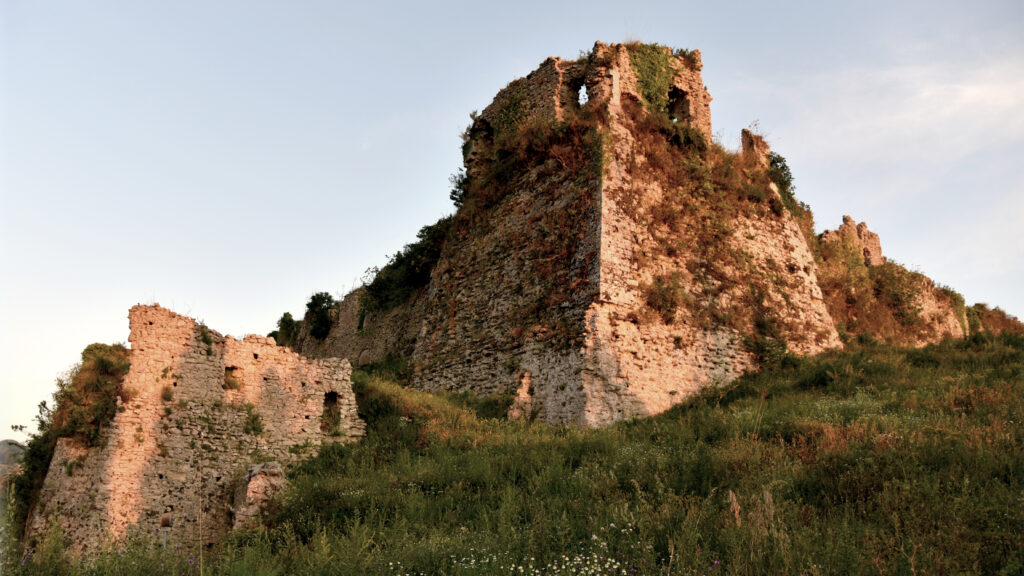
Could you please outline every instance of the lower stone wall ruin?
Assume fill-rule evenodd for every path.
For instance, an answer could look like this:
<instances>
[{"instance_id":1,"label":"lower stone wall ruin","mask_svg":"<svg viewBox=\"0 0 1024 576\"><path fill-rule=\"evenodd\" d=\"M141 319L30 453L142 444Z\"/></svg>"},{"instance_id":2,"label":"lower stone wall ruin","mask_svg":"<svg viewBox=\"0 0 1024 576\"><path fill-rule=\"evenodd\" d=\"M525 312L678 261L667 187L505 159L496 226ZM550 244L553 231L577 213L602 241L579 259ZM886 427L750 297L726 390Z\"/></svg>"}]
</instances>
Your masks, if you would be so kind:
<instances>
[{"instance_id":1,"label":"lower stone wall ruin","mask_svg":"<svg viewBox=\"0 0 1024 576\"><path fill-rule=\"evenodd\" d=\"M225 337L188 318L155 305L133 307L130 312L131 366L123 385L134 397L120 406L100 446L85 448L66 438L59 440L36 509L32 512L26 530L27 544L40 540L55 523L72 553L92 552L134 534L154 540L166 538L167 545L189 549L214 546L235 523L231 506L237 486L252 464L271 460L286 463L314 453L323 442L350 442L363 435L364 425L357 415L348 361L339 359L308 360L262 336L248 336L241 340Z\"/></svg>"},{"instance_id":2,"label":"lower stone wall ruin","mask_svg":"<svg viewBox=\"0 0 1024 576\"><path fill-rule=\"evenodd\" d=\"M413 295L408 301L390 310L364 312L360 301L365 288L358 288L348 294L329 311L332 327L344 326L344 330L332 329L324 339L319 340L309 335L309 324L304 322L293 348L303 355L312 358L346 358L356 367L382 361L391 353L410 356L424 316L422 290Z\"/></svg>"}]
</instances>

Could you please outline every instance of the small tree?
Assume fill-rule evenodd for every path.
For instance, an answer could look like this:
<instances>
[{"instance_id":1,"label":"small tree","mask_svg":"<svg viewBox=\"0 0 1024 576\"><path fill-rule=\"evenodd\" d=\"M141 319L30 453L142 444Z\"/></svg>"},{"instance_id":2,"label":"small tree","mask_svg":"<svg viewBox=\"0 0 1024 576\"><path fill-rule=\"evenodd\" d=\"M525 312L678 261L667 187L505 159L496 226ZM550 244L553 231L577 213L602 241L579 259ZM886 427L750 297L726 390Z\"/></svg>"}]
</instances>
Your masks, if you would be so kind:
<instances>
[{"instance_id":1,"label":"small tree","mask_svg":"<svg viewBox=\"0 0 1024 576\"><path fill-rule=\"evenodd\" d=\"M282 345L291 346L294 342L296 334L296 323L292 316L289 312L285 312L277 322L278 329L275 333L275 339Z\"/></svg>"},{"instance_id":2,"label":"small tree","mask_svg":"<svg viewBox=\"0 0 1024 576\"><path fill-rule=\"evenodd\" d=\"M329 311L336 303L333 297L327 292L320 292L312 295L307 305L307 309L304 321L310 326L309 334L314 338L318 340L323 340L329 333L332 325Z\"/></svg>"},{"instance_id":3,"label":"small tree","mask_svg":"<svg viewBox=\"0 0 1024 576\"><path fill-rule=\"evenodd\" d=\"M769 156L769 165L768 174L770 179L778 186L780 195L784 205L790 212L797 216L806 209L795 199L795 190L794 179L791 171L784 157L772 151Z\"/></svg>"},{"instance_id":4,"label":"small tree","mask_svg":"<svg viewBox=\"0 0 1024 576\"><path fill-rule=\"evenodd\" d=\"M469 190L470 182L469 177L464 168L461 168L455 173L449 176L449 181L452 187L449 194L451 200L456 208L461 207Z\"/></svg>"}]
</instances>

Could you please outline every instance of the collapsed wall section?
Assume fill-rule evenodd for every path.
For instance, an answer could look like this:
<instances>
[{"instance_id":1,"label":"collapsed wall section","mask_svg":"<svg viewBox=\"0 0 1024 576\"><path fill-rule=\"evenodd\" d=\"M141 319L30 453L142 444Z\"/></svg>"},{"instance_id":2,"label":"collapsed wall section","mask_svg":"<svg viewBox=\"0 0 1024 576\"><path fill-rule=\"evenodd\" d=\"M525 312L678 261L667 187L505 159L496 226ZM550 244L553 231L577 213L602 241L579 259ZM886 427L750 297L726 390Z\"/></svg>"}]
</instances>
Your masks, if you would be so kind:
<instances>
[{"instance_id":1,"label":"collapsed wall section","mask_svg":"<svg viewBox=\"0 0 1024 576\"><path fill-rule=\"evenodd\" d=\"M123 383L132 400L120 405L101 446L85 448L66 438L59 440L36 509L32 512L26 529L27 543L40 540L54 524L62 532L70 551L77 553L92 551L117 542L132 532L147 538L166 537L168 544L190 549L213 546L233 526L231 505L236 484L252 463L270 460L289 462L312 452L323 442L349 442L363 435L364 425L358 417L350 382L351 368L345 359L308 360L264 337L248 336L241 340L225 337L188 318L155 305L133 307L130 312L131 367Z\"/></svg>"},{"instance_id":2,"label":"collapsed wall section","mask_svg":"<svg viewBox=\"0 0 1024 576\"><path fill-rule=\"evenodd\" d=\"M969 332L967 312L963 297L951 289L938 286L924 274L907 270L902 266L883 257L879 236L868 229L866 223L856 223L850 216L844 216L842 225L838 229L825 231L818 239L822 262L821 285L831 314L840 329L852 336L862 335L891 344L919 347L949 338L964 338Z\"/></svg>"}]
</instances>

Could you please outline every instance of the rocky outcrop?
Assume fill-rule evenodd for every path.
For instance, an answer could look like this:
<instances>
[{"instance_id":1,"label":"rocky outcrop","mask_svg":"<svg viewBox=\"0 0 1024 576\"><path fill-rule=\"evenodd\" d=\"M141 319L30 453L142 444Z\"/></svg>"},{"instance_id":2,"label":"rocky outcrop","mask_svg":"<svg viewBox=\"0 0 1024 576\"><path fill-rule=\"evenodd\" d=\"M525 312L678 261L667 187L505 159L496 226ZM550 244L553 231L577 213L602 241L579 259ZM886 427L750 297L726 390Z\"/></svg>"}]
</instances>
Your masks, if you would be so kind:
<instances>
[{"instance_id":1,"label":"rocky outcrop","mask_svg":"<svg viewBox=\"0 0 1024 576\"><path fill-rule=\"evenodd\" d=\"M308 360L276 344L273 339L250 335L241 340L224 336L190 319L155 305L133 307L130 312L131 366L123 384L131 400L121 404L100 445L88 449L70 438L59 439L37 505L27 523L27 546L45 534L51 523L57 523L71 552L91 551L120 540L131 532L155 538L162 526L169 543L191 549L216 543L233 525L230 508L236 481L254 462L269 459L287 463L312 452L323 442L349 442L363 435L364 425L358 417L350 382L351 368L345 359Z\"/></svg>"}]
</instances>

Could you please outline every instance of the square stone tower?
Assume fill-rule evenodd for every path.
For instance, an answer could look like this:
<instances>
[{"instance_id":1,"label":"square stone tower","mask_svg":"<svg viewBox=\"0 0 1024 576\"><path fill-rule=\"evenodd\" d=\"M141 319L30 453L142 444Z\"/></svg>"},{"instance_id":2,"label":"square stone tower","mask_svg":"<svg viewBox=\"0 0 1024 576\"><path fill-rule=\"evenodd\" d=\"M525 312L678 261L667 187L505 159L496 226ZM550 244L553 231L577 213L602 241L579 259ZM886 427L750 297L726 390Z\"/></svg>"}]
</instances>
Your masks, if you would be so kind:
<instances>
[{"instance_id":1,"label":"square stone tower","mask_svg":"<svg viewBox=\"0 0 1024 576\"><path fill-rule=\"evenodd\" d=\"M573 61L549 58L533 73L508 85L475 120L464 149L470 187L425 294L414 303L413 384L428 389L515 393L514 414L589 427L663 411L702 388L731 380L772 352L812 353L841 345L817 284L815 263L800 226L766 176L764 158L727 152L711 142L710 97L702 82L699 51L675 51L655 45L597 45L589 55Z\"/></svg>"}]
</instances>

